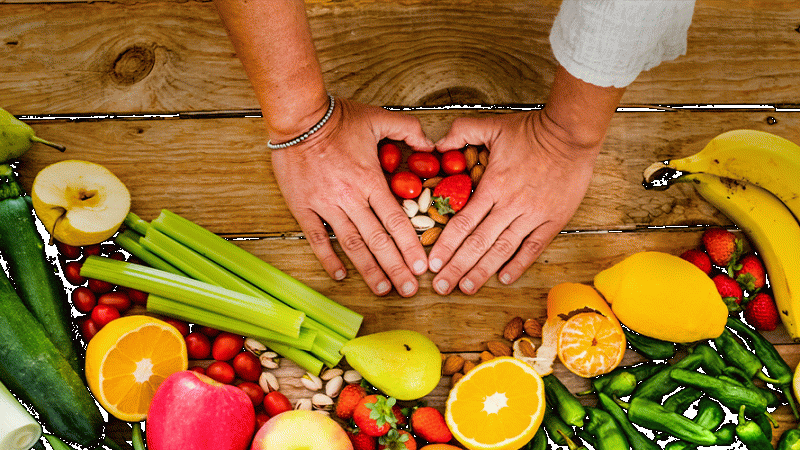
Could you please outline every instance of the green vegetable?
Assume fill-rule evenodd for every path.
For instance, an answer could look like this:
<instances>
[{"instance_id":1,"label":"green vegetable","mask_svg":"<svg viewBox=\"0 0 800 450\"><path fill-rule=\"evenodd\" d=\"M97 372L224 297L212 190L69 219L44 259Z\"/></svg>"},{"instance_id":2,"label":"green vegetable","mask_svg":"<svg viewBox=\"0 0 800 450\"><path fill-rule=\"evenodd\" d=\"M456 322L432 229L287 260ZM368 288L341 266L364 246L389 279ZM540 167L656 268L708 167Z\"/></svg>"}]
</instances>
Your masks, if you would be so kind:
<instances>
[{"instance_id":1,"label":"green vegetable","mask_svg":"<svg viewBox=\"0 0 800 450\"><path fill-rule=\"evenodd\" d=\"M716 401L708 397L704 397L700 399L697 408L697 414L693 419L695 423L710 430L714 430L722 424L726 417L726 412L722 406Z\"/></svg>"},{"instance_id":2,"label":"green vegetable","mask_svg":"<svg viewBox=\"0 0 800 450\"><path fill-rule=\"evenodd\" d=\"M720 446L727 446L732 445L734 441L736 436L735 431L736 424L732 423L726 423L714 433L717 441L715 445Z\"/></svg>"},{"instance_id":3,"label":"green vegetable","mask_svg":"<svg viewBox=\"0 0 800 450\"><path fill-rule=\"evenodd\" d=\"M666 366L661 370L645 380L638 386L633 395L638 397L647 398L661 403L663 396L675 390L680 386L670 375L673 370L678 369L694 370L702 366L707 372L718 376L726 366L719 355L707 344L697 344L690 353L671 366Z\"/></svg>"},{"instance_id":4,"label":"green vegetable","mask_svg":"<svg viewBox=\"0 0 800 450\"><path fill-rule=\"evenodd\" d=\"M598 395L599 405L612 416L617 423L620 429L625 435L632 450L660 450L660 446L656 444L653 440L646 436L633 425L626 414L618 404L609 396L601 392Z\"/></svg>"},{"instance_id":5,"label":"green vegetable","mask_svg":"<svg viewBox=\"0 0 800 450\"><path fill-rule=\"evenodd\" d=\"M587 450L586 446L580 445L580 446L576 443L568 436L562 432L558 432L560 433L562 438L566 443L566 446L567 444L569 450Z\"/></svg>"},{"instance_id":6,"label":"green vegetable","mask_svg":"<svg viewBox=\"0 0 800 450\"><path fill-rule=\"evenodd\" d=\"M672 370L670 376L682 385L691 386L703 391L707 395L717 400L727 407L735 410L741 405L746 407L748 412L753 415L766 413L767 403L764 397L757 391L697 372L689 371L681 369Z\"/></svg>"},{"instance_id":7,"label":"green vegetable","mask_svg":"<svg viewBox=\"0 0 800 450\"><path fill-rule=\"evenodd\" d=\"M776 407L780 405L781 401L778 395L773 390L766 387L757 386L752 379L747 377L745 373L737 367L730 366L725 369L724 375L719 377L719 378L723 379L727 377L751 389L756 390L762 394L765 398L769 407Z\"/></svg>"},{"instance_id":8,"label":"green vegetable","mask_svg":"<svg viewBox=\"0 0 800 450\"><path fill-rule=\"evenodd\" d=\"M745 414L746 405L742 405L739 409L738 418L738 422L735 428L736 434L749 450L773 450L771 440L765 436L758 424L752 421L746 419Z\"/></svg>"},{"instance_id":9,"label":"green vegetable","mask_svg":"<svg viewBox=\"0 0 800 450\"><path fill-rule=\"evenodd\" d=\"M796 428L792 428L784 432L779 440L776 450L800 450L800 429Z\"/></svg>"},{"instance_id":10,"label":"green vegetable","mask_svg":"<svg viewBox=\"0 0 800 450\"><path fill-rule=\"evenodd\" d=\"M141 260L146 264L151 267L178 275L185 275L185 274L159 257L143 247L140 242L143 237L137 233L131 230L124 230L114 238L114 242L137 258Z\"/></svg>"},{"instance_id":11,"label":"green vegetable","mask_svg":"<svg viewBox=\"0 0 800 450\"><path fill-rule=\"evenodd\" d=\"M714 339L715 346L725 362L734 367L741 369L749 379L756 377L768 383L778 384L778 380L768 377L762 370L764 366L755 354L751 352L738 341L731 331L726 328L720 336Z\"/></svg>"},{"instance_id":12,"label":"green vegetable","mask_svg":"<svg viewBox=\"0 0 800 450\"><path fill-rule=\"evenodd\" d=\"M623 408L627 408L627 415L631 422L652 430L665 432L682 440L700 445L712 445L716 443L717 439L713 432L701 426L684 416L666 409L661 404L642 397L633 397L629 404L617 401Z\"/></svg>"},{"instance_id":13,"label":"green vegetable","mask_svg":"<svg viewBox=\"0 0 800 450\"><path fill-rule=\"evenodd\" d=\"M18 158L27 152L35 141L57 149L62 152L66 150L64 146L47 141L36 136L34 130L27 124L21 121L5 110L0 107L0 163L4 163Z\"/></svg>"},{"instance_id":14,"label":"green vegetable","mask_svg":"<svg viewBox=\"0 0 800 450\"><path fill-rule=\"evenodd\" d=\"M146 450L146 448L141 426L141 423L137 422L132 425L132 443L134 450Z\"/></svg>"},{"instance_id":15,"label":"green vegetable","mask_svg":"<svg viewBox=\"0 0 800 450\"><path fill-rule=\"evenodd\" d=\"M48 443L49 443L53 450L73 450L72 448L57 437L49 434L45 434L44 436Z\"/></svg>"},{"instance_id":16,"label":"green vegetable","mask_svg":"<svg viewBox=\"0 0 800 450\"><path fill-rule=\"evenodd\" d=\"M570 438L574 437L574 432L573 428L566 424L561 418L552 408L550 404L546 404L542 425L553 442L559 445L567 445L566 439L564 439L564 435Z\"/></svg>"},{"instance_id":17,"label":"green vegetable","mask_svg":"<svg viewBox=\"0 0 800 450\"><path fill-rule=\"evenodd\" d=\"M544 429L539 428L532 439L522 448L525 450L546 450L548 446L548 441Z\"/></svg>"},{"instance_id":18,"label":"green vegetable","mask_svg":"<svg viewBox=\"0 0 800 450\"><path fill-rule=\"evenodd\" d=\"M737 333L745 340L749 343L750 347L763 364L771 378L777 380L780 387L784 393L788 403L796 419L800 419L800 413L799 413L794 399L792 385L793 371L784 360L773 345L757 331L739 320L734 318L729 317L727 321L727 327Z\"/></svg>"},{"instance_id":19,"label":"green vegetable","mask_svg":"<svg viewBox=\"0 0 800 450\"><path fill-rule=\"evenodd\" d=\"M579 395L584 395L596 392L603 392L612 397L625 397L633 393L639 383L668 366L664 363L645 362L639 364L628 366L620 366L608 373L597 376L592 379L592 389L588 391L579 393Z\"/></svg>"},{"instance_id":20,"label":"green vegetable","mask_svg":"<svg viewBox=\"0 0 800 450\"><path fill-rule=\"evenodd\" d=\"M652 360L665 360L673 357L676 352L676 347L674 343L657 339L637 333L623 326L623 331L625 335L627 342L635 351Z\"/></svg>"},{"instance_id":21,"label":"green vegetable","mask_svg":"<svg viewBox=\"0 0 800 450\"><path fill-rule=\"evenodd\" d=\"M76 372L82 373L82 366L73 336L70 320L69 305L63 283L58 278L56 269L47 259L44 249L44 242L36 227L32 209L22 189L15 180L11 167L7 165L0 165L0 252L5 258L10 276L18 294L28 309L43 326L48 337L67 360Z\"/></svg>"},{"instance_id":22,"label":"green vegetable","mask_svg":"<svg viewBox=\"0 0 800 450\"><path fill-rule=\"evenodd\" d=\"M542 377L544 382L546 398L546 402L551 405L565 423L572 426L579 427L583 427L586 414L585 408L578 400L555 375L550 374Z\"/></svg>"},{"instance_id":23,"label":"green vegetable","mask_svg":"<svg viewBox=\"0 0 800 450\"><path fill-rule=\"evenodd\" d=\"M1 382L0 385L0 415L3 419L0 422L0 449L29 449L35 442L39 440L42 434L42 427L28 411L11 393Z\"/></svg>"},{"instance_id":24,"label":"green vegetable","mask_svg":"<svg viewBox=\"0 0 800 450\"><path fill-rule=\"evenodd\" d=\"M628 441L614 418L606 411L592 407L586 407L587 416L588 420L584 428L584 430L594 436L596 444L595 450L626 450L630 449Z\"/></svg>"},{"instance_id":25,"label":"green vegetable","mask_svg":"<svg viewBox=\"0 0 800 450\"><path fill-rule=\"evenodd\" d=\"M19 398L36 410L39 419L49 432L87 447L91 447L99 442L103 432L104 420L96 403L78 374L48 338L43 327L27 309L17 294L4 272L0 269L0 343L0 381Z\"/></svg>"},{"instance_id":26,"label":"green vegetable","mask_svg":"<svg viewBox=\"0 0 800 450\"><path fill-rule=\"evenodd\" d=\"M691 387L685 387L673 393L663 402L663 406L668 410L683 414L689 406L703 396L703 392L700 391Z\"/></svg>"}]
</instances>

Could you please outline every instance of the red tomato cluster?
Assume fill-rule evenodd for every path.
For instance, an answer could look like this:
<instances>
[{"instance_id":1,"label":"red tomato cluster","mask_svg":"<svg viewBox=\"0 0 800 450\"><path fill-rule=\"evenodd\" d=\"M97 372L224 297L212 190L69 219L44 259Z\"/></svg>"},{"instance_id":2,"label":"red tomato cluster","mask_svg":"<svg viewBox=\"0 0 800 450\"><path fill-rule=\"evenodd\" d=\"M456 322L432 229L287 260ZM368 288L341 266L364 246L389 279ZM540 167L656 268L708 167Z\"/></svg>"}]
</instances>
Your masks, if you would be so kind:
<instances>
[{"instance_id":1,"label":"red tomato cluster","mask_svg":"<svg viewBox=\"0 0 800 450\"><path fill-rule=\"evenodd\" d=\"M396 144L391 142L386 142L379 145L378 154L382 169L388 174L392 174L389 181L392 192L399 197L405 199L415 199L421 194L423 187L423 180L441 175L445 176L462 173L467 170L467 163L463 152L459 150L453 150L442 153L413 152L405 161L407 167L401 168L402 152Z\"/></svg>"}]
</instances>

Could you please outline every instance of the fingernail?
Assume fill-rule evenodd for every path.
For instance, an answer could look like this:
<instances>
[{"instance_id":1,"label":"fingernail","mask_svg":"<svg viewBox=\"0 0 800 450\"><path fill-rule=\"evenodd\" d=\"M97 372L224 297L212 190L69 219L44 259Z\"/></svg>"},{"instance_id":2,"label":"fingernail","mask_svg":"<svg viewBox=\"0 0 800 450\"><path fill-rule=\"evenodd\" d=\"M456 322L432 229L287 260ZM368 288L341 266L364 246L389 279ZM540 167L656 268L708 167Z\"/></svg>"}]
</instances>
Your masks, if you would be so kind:
<instances>
[{"instance_id":1,"label":"fingernail","mask_svg":"<svg viewBox=\"0 0 800 450\"><path fill-rule=\"evenodd\" d=\"M442 265L442 261L440 259L436 258L432 260L431 259L429 266L432 271L437 272L441 269Z\"/></svg>"},{"instance_id":2,"label":"fingernail","mask_svg":"<svg viewBox=\"0 0 800 450\"><path fill-rule=\"evenodd\" d=\"M334 274L334 279L339 280L340 280L344 279L345 275L345 274L344 270L338 269Z\"/></svg>"},{"instance_id":3,"label":"fingernail","mask_svg":"<svg viewBox=\"0 0 800 450\"><path fill-rule=\"evenodd\" d=\"M468 279L464 279L461 283L462 292L463 291L468 292L472 292L473 288L475 287L473 282L472 281Z\"/></svg>"},{"instance_id":4,"label":"fingernail","mask_svg":"<svg viewBox=\"0 0 800 450\"><path fill-rule=\"evenodd\" d=\"M511 282L511 278L510 274L506 273L500 276L500 282L504 284L508 284Z\"/></svg>"},{"instance_id":5,"label":"fingernail","mask_svg":"<svg viewBox=\"0 0 800 450\"><path fill-rule=\"evenodd\" d=\"M407 282L402 285L401 289L401 293L404 295L408 295L412 293L414 289L414 284L411 282Z\"/></svg>"},{"instance_id":6,"label":"fingernail","mask_svg":"<svg viewBox=\"0 0 800 450\"><path fill-rule=\"evenodd\" d=\"M386 292L390 289L390 285L387 281L383 281L378 284L376 288L377 292L381 293L385 293Z\"/></svg>"},{"instance_id":7,"label":"fingernail","mask_svg":"<svg viewBox=\"0 0 800 450\"><path fill-rule=\"evenodd\" d=\"M413 268L415 274L420 274L424 272L426 268L426 262L423 260L418 260L414 263Z\"/></svg>"},{"instance_id":8,"label":"fingernail","mask_svg":"<svg viewBox=\"0 0 800 450\"><path fill-rule=\"evenodd\" d=\"M437 286L439 293L444 294L445 292L446 294L449 289L449 283L445 280L440 280L437 282Z\"/></svg>"}]
</instances>

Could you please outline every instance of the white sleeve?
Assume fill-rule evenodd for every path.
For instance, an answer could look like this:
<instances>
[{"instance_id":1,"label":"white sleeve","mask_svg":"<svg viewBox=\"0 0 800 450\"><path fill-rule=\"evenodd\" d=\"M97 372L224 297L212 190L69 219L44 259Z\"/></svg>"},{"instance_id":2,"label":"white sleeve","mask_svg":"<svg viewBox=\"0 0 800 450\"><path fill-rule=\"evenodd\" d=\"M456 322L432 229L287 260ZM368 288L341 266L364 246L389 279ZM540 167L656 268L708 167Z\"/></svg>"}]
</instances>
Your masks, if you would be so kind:
<instances>
[{"instance_id":1,"label":"white sleeve","mask_svg":"<svg viewBox=\"0 0 800 450\"><path fill-rule=\"evenodd\" d=\"M640 73L658 65L663 61L674 59L686 53L687 41L687 31L691 23L695 0L563 0L550 32L550 44L556 60L572 75L589 83L599 86L625 87L634 81Z\"/></svg>"}]
</instances>

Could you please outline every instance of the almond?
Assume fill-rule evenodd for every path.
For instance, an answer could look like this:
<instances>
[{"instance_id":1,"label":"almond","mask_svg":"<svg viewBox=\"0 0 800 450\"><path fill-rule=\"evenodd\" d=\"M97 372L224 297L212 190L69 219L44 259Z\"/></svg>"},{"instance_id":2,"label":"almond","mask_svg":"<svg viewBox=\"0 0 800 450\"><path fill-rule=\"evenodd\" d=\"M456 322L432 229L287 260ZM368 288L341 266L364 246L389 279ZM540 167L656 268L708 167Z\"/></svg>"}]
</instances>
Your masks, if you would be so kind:
<instances>
[{"instance_id":1,"label":"almond","mask_svg":"<svg viewBox=\"0 0 800 450\"><path fill-rule=\"evenodd\" d=\"M453 374L451 378L451 387L453 387L464 375L464 374L459 372L454 374Z\"/></svg>"},{"instance_id":2,"label":"almond","mask_svg":"<svg viewBox=\"0 0 800 450\"><path fill-rule=\"evenodd\" d=\"M432 189L436 187L437 184L444 178L442 177L433 177L425 180L422 185L423 188L428 188Z\"/></svg>"},{"instance_id":3,"label":"almond","mask_svg":"<svg viewBox=\"0 0 800 450\"><path fill-rule=\"evenodd\" d=\"M502 342L498 341L489 341L487 344L488 351L492 353L495 357L506 356L512 356L512 348L508 345Z\"/></svg>"},{"instance_id":4,"label":"almond","mask_svg":"<svg viewBox=\"0 0 800 450\"><path fill-rule=\"evenodd\" d=\"M430 208L429 208L427 213L430 218L434 220L434 222L438 223L443 225L447 223L449 219L449 216L442 215L436 208L432 207Z\"/></svg>"},{"instance_id":5,"label":"almond","mask_svg":"<svg viewBox=\"0 0 800 450\"><path fill-rule=\"evenodd\" d=\"M526 338L522 338L517 341L517 345L520 352L524 357L532 358L536 358L536 353L535 348L531 342Z\"/></svg>"},{"instance_id":6,"label":"almond","mask_svg":"<svg viewBox=\"0 0 800 450\"><path fill-rule=\"evenodd\" d=\"M488 164L489 151L486 149L484 149L479 152L478 156L478 160L481 165L485 166L489 165Z\"/></svg>"},{"instance_id":7,"label":"almond","mask_svg":"<svg viewBox=\"0 0 800 450\"><path fill-rule=\"evenodd\" d=\"M462 371L463 374L466 374L476 366L476 363L472 361L467 360L464 364Z\"/></svg>"},{"instance_id":8,"label":"almond","mask_svg":"<svg viewBox=\"0 0 800 450\"><path fill-rule=\"evenodd\" d=\"M423 246L429 246L434 244L438 238L441 233L442 228L438 227L434 227L424 231L420 236L420 241Z\"/></svg>"},{"instance_id":9,"label":"almond","mask_svg":"<svg viewBox=\"0 0 800 450\"><path fill-rule=\"evenodd\" d=\"M523 331L524 321L521 317L517 316L507 323L504 330L503 334L504 338L510 341L515 341L522 335Z\"/></svg>"},{"instance_id":10,"label":"almond","mask_svg":"<svg viewBox=\"0 0 800 450\"><path fill-rule=\"evenodd\" d=\"M449 376L461 371L464 366L465 361L464 358L459 355L455 354L450 354L445 360L442 367L442 375Z\"/></svg>"},{"instance_id":11,"label":"almond","mask_svg":"<svg viewBox=\"0 0 800 450\"><path fill-rule=\"evenodd\" d=\"M484 170L485 166L481 165L474 165L470 171L470 177L472 181L473 186L477 186L481 179L485 169Z\"/></svg>"},{"instance_id":12,"label":"almond","mask_svg":"<svg viewBox=\"0 0 800 450\"><path fill-rule=\"evenodd\" d=\"M542 327L540 323L535 319L527 319L524 323L523 328L526 334L531 337L542 337Z\"/></svg>"},{"instance_id":13,"label":"almond","mask_svg":"<svg viewBox=\"0 0 800 450\"><path fill-rule=\"evenodd\" d=\"M483 362L489 361L495 357L491 352L487 351L483 351L480 355L480 360Z\"/></svg>"},{"instance_id":14,"label":"almond","mask_svg":"<svg viewBox=\"0 0 800 450\"><path fill-rule=\"evenodd\" d=\"M478 150L476 146L470 145L464 150L464 154L466 161L466 169L471 170L478 162Z\"/></svg>"}]
</instances>

